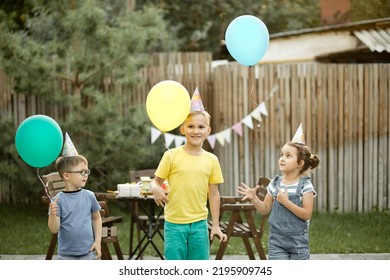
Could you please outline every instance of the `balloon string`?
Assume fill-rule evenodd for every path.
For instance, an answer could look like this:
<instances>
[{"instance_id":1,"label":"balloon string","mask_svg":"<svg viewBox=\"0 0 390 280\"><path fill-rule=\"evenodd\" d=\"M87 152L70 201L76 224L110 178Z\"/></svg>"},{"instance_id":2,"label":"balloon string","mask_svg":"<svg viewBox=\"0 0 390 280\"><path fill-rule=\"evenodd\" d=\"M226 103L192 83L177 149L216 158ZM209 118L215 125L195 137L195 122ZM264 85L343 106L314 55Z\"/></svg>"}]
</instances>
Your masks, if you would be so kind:
<instances>
[{"instance_id":1,"label":"balloon string","mask_svg":"<svg viewBox=\"0 0 390 280\"><path fill-rule=\"evenodd\" d=\"M255 76L254 66L250 66L249 71L250 79L249 77L249 82L251 87L249 97L250 95L250 99L254 104L255 102L256 107L260 105L259 104L254 97ZM264 102L269 100L278 89L280 87L277 85L273 87L273 88L269 94L265 99ZM260 127L261 117L260 113L258 121L260 123L256 126Z\"/></svg>"},{"instance_id":2,"label":"balloon string","mask_svg":"<svg viewBox=\"0 0 390 280\"><path fill-rule=\"evenodd\" d=\"M249 95L252 102L255 103L256 106L259 106L259 104L260 103L256 102L255 98L253 98L254 94L255 78L254 71L254 67L252 66L250 66L250 82L249 82L251 86L250 94ZM279 87L278 85L275 85L272 89L268 96L264 99L264 102L269 100L269 99L273 97L273 95Z\"/></svg>"},{"instance_id":3,"label":"balloon string","mask_svg":"<svg viewBox=\"0 0 390 280\"><path fill-rule=\"evenodd\" d=\"M37 175L41 183L43 184L46 195L50 200L51 202L52 200L52 199L48 192L48 188L47 184L44 183L39 173L39 170L41 169L37 168Z\"/></svg>"},{"instance_id":4,"label":"balloon string","mask_svg":"<svg viewBox=\"0 0 390 280\"><path fill-rule=\"evenodd\" d=\"M256 107L259 106L259 105L254 97L255 78L254 66L250 66L249 71L249 80L250 88L251 86L249 97L250 95L250 99L254 104L255 102ZM258 124L257 127L260 127L261 119L261 115L259 114L258 120Z\"/></svg>"},{"instance_id":5,"label":"balloon string","mask_svg":"<svg viewBox=\"0 0 390 280\"><path fill-rule=\"evenodd\" d=\"M254 93L255 79L254 70L254 66L250 66L249 70L249 74L250 78L249 79L249 83L251 87L249 96L250 96L251 101L257 106L259 105L256 101L254 97Z\"/></svg>"},{"instance_id":6,"label":"balloon string","mask_svg":"<svg viewBox=\"0 0 390 280\"><path fill-rule=\"evenodd\" d=\"M162 142L164 146L167 150L171 150L170 149L166 144L164 140L162 140ZM165 133L164 132L164 134L165 134Z\"/></svg>"}]
</instances>

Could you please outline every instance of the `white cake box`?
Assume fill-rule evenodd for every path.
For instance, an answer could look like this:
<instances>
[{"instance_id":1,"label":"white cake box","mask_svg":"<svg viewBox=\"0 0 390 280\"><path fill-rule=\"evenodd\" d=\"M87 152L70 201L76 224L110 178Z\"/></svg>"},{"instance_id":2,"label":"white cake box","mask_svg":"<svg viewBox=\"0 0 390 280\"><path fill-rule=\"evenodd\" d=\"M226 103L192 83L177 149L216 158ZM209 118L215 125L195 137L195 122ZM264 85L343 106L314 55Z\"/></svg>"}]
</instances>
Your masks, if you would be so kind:
<instances>
[{"instance_id":1,"label":"white cake box","mask_svg":"<svg viewBox=\"0 0 390 280\"><path fill-rule=\"evenodd\" d=\"M117 193L118 197L139 197L140 195L140 184L134 184L126 183L124 184L118 184L117 187Z\"/></svg>"},{"instance_id":2,"label":"white cake box","mask_svg":"<svg viewBox=\"0 0 390 280\"><path fill-rule=\"evenodd\" d=\"M131 191L130 184L128 183L124 183L126 184L119 184L117 185L118 197L130 197L131 195Z\"/></svg>"}]
</instances>

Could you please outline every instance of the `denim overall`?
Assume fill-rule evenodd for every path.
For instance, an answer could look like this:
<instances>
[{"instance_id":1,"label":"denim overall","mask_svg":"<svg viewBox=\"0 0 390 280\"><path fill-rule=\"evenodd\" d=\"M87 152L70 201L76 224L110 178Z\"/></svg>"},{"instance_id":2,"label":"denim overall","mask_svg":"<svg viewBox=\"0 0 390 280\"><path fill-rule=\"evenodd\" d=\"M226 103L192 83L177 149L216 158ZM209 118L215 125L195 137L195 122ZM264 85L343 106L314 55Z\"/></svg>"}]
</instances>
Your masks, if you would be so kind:
<instances>
[{"instance_id":1,"label":"denim overall","mask_svg":"<svg viewBox=\"0 0 390 280\"><path fill-rule=\"evenodd\" d=\"M280 183L282 178L280 176L276 176L273 182L276 191L271 213L269 219L269 223L270 227L269 231L268 248L268 255L270 260L282 259L284 260L288 259L305 260L310 258L309 243L309 226L308 222L297 217L283 205L276 200L276 197L279 191ZM295 194L289 194L289 200L298 206L302 207L301 191L306 181L310 179L310 177L301 177Z\"/></svg>"}]
</instances>

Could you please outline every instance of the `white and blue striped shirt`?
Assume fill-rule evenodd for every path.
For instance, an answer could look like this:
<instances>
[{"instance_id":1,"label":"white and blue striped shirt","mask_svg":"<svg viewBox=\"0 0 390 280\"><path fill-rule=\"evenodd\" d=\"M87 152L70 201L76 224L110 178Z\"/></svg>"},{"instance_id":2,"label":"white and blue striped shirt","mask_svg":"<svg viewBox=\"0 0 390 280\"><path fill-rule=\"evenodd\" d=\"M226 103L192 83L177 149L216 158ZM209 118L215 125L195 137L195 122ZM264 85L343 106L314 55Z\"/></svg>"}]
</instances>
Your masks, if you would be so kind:
<instances>
[{"instance_id":1,"label":"white and blue striped shirt","mask_svg":"<svg viewBox=\"0 0 390 280\"><path fill-rule=\"evenodd\" d=\"M284 191L287 186L288 195L289 194L294 195L296 192L299 182L299 179L296 183L289 185L287 185L282 183L282 179L280 179L280 184L279 189ZM302 198L303 194L310 192L312 192L314 193L314 197L317 195L316 190L315 192L314 187L310 180L306 180L306 182L301 190L301 196ZM267 187L267 190L269 194L273 197L275 197L276 193L276 188L273 183L275 179L273 179Z\"/></svg>"}]
</instances>

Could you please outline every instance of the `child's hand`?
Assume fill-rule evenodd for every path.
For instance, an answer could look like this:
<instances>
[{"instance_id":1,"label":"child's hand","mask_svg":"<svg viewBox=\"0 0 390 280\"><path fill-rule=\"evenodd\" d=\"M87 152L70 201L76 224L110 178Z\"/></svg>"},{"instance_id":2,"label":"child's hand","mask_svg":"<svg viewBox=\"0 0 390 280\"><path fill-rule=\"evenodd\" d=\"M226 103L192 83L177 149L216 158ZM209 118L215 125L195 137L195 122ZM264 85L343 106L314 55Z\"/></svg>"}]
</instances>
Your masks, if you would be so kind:
<instances>
[{"instance_id":1,"label":"child's hand","mask_svg":"<svg viewBox=\"0 0 390 280\"><path fill-rule=\"evenodd\" d=\"M58 212L58 207L57 203L59 199L59 198L58 196L55 200L50 203L50 215L57 216Z\"/></svg>"},{"instance_id":2,"label":"child's hand","mask_svg":"<svg viewBox=\"0 0 390 280\"><path fill-rule=\"evenodd\" d=\"M90 249L91 252L95 250L96 255L96 259L99 260L101 259L101 242L96 242L98 241L94 242L91 248Z\"/></svg>"},{"instance_id":3,"label":"child's hand","mask_svg":"<svg viewBox=\"0 0 390 280\"><path fill-rule=\"evenodd\" d=\"M238 187L238 193L244 195L244 196L242 199L243 201L248 199L248 200L252 201L256 196L257 192L260 187L260 185L258 185L254 188L253 189L249 188L246 184L242 183Z\"/></svg>"},{"instance_id":4,"label":"child's hand","mask_svg":"<svg viewBox=\"0 0 390 280\"><path fill-rule=\"evenodd\" d=\"M287 185L284 190L279 188L279 191L276 198L278 202L284 205L285 205L285 203L289 200L288 197L288 192Z\"/></svg>"},{"instance_id":5,"label":"child's hand","mask_svg":"<svg viewBox=\"0 0 390 280\"><path fill-rule=\"evenodd\" d=\"M157 206L159 206L164 207L165 205L168 201L168 191L160 187L159 187L156 186L151 188L151 192L153 193L154 200Z\"/></svg>"},{"instance_id":6,"label":"child's hand","mask_svg":"<svg viewBox=\"0 0 390 280\"><path fill-rule=\"evenodd\" d=\"M220 242L226 242L227 240L227 235L223 233L221 232L223 231L221 231L219 226L214 226L213 224L210 234L210 240L213 240L215 234L216 235L217 235L220 240Z\"/></svg>"}]
</instances>

